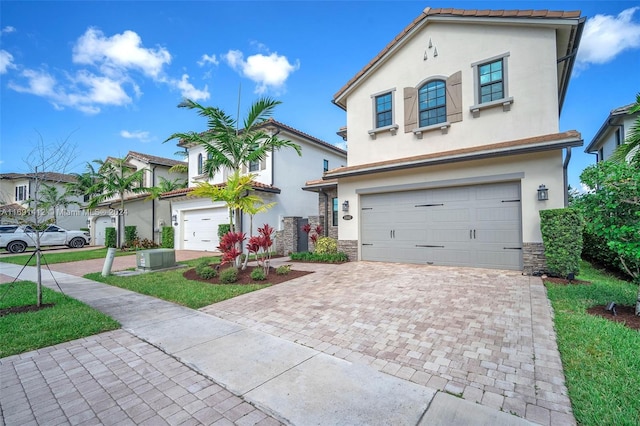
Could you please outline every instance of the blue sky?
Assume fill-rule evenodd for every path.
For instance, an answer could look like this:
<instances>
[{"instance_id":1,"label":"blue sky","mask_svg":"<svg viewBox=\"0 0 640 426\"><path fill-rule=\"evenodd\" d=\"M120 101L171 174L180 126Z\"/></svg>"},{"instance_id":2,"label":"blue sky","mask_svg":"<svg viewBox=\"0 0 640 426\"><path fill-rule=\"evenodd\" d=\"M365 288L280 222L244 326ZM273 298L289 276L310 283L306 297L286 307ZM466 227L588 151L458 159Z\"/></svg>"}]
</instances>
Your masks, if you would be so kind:
<instances>
[{"instance_id":1,"label":"blue sky","mask_svg":"<svg viewBox=\"0 0 640 426\"><path fill-rule=\"evenodd\" d=\"M29 172L26 159L41 138L45 144L66 141L77 146L76 160L67 171L81 172L88 161L113 156L123 157L129 150L173 158L177 148L173 142L161 143L173 132L205 130L207 124L193 112L175 107L185 95L206 105L215 105L236 116L240 91L240 116L259 95L267 95L284 102L276 110L275 119L338 146L343 141L334 133L347 122L345 112L330 103L334 94L427 6L472 9L530 9L581 10L588 21L561 118L561 130L580 130L587 145L612 109L633 102L640 89L640 1L542 2L452 1L437 4L419 1L396 2L366 1L213 2L129 1L100 2L86 1L1 1L0 10L0 172ZM595 159L579 150L573 155L569 171L571 186L578 187L580 171Z\"/></svg>"}]
</instances>

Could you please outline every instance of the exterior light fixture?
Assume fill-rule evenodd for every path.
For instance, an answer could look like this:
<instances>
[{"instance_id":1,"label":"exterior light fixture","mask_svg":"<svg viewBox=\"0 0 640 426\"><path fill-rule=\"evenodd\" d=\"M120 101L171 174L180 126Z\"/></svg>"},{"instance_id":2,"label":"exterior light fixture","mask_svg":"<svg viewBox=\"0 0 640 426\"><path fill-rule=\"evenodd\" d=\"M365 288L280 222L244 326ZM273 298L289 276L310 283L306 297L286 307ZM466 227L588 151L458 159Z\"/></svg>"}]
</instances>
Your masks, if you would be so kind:
<instances>
[{"instance_id":1,"label":"exterior light fixture","mask_svg":"<svg viewBox=\"0 0 640 426\"><path fill-rule=\"evenodd\" d=\"M112 216L111 219L111 223L115 224L116 220L115 216Z\"/></svg>"},{"instance_id":2,"label":"exterior light fixture","mask_svg":"<svg viewBox=\"0 0 640 426\"><path fill-rule=\"evenodd\" d=\"M342 203L342 211L344 212L348 212L349 210L349 202L350 201L346 200Z\"/></svg>"},{"instance_id":3,"label":"exterior light fixture","mask_svg":"<svg viewBox=\"0 0 640 426\"><path fill-rule=\"evenodd\" d=\"M172 221L176 227L178 225L177 220L177 215L175 214L173 215L172 216Z\"/></svg>"},{"instance_id":4,"label":"exterior light fixture","mask_svg":"<svg viewBox=\"0 0 640 426\"><path fill-rule=\"evenodd\" d=\"M613 316L617 316L617 312L616 307L617 309L617 305L615 302L611 301L606 305L605 310L612 313Z\"/></svg>"},{"instance_id":5,"label":"exterior light fixture","mask_svg":"<svg viewBox=\"0 0 640 426\"><path fill-rule=\"evenodd\" d=\"M544 184L541 184L537 190L538 201L545 201L549 199L548 196L548 188L546 188Z\"/></svg>"},{"instance_id":6,"label":"exterior light fixture","mask_svg":"<svg viewBox=\"0 0 640 426\"><path fill-rule=\"evenodd\" d=\"M90 226L91 222L90 218L89 220L88 218L86 221L87 226Z\"/></svg>"}]
</instances>

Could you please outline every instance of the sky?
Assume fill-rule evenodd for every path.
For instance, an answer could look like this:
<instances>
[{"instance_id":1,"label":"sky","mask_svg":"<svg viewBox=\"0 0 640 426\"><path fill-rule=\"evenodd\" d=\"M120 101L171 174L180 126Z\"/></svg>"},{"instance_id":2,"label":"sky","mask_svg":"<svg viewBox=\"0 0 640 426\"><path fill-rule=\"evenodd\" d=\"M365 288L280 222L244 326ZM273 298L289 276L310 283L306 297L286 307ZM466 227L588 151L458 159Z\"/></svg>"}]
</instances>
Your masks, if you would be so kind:
<instances>
[{"instance_id":1,"label":"sky","mask_svg":"<svg viewBox=\"0 0 640 426\"><path fill-rule=\"evenodd\" d=\"M336 131L346 124L346 113L331 103L334 94L427 6L472 9L530 9L579 10L588 19L560 120L560 130L579 130L587 146L612 109L632 103L640 89L640 1L508 1L454 1L435 3L424 1L224 1L0 1L0 6L0 173L30 171L30 155L38 145L65 144L76 149L72 163L63 172L82 172L87 162L109 156L124 157L130 150L179 160L175 141L164 142L172 133L206 130L206 122L193 111L176 108L185 96L204 105L217 106L234 116L244 117L251 102L264 95L281 101L273 118L330 143L345 147ZM574 149L569 169L569 181L573 188L580 188L579 173L596 159L581 149Z\"/></svg>"}]
</instances>

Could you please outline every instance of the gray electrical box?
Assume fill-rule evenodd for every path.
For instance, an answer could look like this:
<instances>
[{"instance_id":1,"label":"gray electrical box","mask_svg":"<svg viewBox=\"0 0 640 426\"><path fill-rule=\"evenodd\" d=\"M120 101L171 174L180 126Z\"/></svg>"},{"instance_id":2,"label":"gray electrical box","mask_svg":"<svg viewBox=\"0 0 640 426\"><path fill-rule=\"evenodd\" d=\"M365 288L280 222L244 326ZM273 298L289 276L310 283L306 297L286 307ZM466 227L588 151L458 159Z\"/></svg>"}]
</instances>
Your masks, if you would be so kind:
<instances>
[{"instance_id":1,"label":"gray electrical box","mask_svg":"<svg viewBox=\"0 0 640 426\"><path fill-rule=\"evenodd\" d=\"M155 249L143 250L136 253L137 263L137 270L149 271L170 268L176 266L175 255L175 249L162 248L160 249Z\"/></svg>"}]
</instances>

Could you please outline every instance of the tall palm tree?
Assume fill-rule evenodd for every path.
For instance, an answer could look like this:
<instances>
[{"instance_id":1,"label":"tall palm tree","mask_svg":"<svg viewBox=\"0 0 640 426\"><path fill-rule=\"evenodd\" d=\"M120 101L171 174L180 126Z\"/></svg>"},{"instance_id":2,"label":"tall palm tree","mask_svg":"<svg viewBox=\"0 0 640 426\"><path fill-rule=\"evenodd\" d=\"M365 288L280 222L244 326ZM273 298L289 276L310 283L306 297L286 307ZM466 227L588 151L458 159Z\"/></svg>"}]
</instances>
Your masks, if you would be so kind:
<instances>
[{"instance_id":1,"label":"tall palm tree","mask_svg":"<svg viewBox=\"0 0 640 426\"><path fill-rule=\"evenodd\" d=\"M71 173L75 178L74 182L67 183L67 191L70 195L81 196L83 197L85 202L87 202L92 198L102 192L95 187L97 182L98 173L90 162L87 162L83 173Z\"/></svg>"},{"instance_id":2,"label":"tall palm tree","mask_svg":"<svg viewBox=\"0 0 640 426\"><path fill-rule=\"evenodd\" d=\"M614 152L610 158L612 161L619 162L626 161L639 167L640 167L640 114L631 127L624 144L620 145ZM629 110L629 114L633 114L640 111L640 92L636 96L636 101Z\"/></svg>"},{"instance_id":3,"label":"tall palm tree","mask_svg":"<svg viewBox=\"0 0 640 426\"><path fill-rule=\"evenodd\" d=\"M52 185L43 184L39 196L40 208L45 211L52 210L53 212L53 220L54 224L57 224L57 211L59 207L66 208L73 204L80 204L67 198L71 195L68 191L62 192L61 193L57 187Z\"/></svg>"},{"instance_id":4,"label":"tall palm tree","mask_svg":"<svg viewBox=\"0 0 640 426\"><path fill-rule=\"evenodd\" d=\"M117 196L119 200L120 207L118 214L117 245L120 247L123 241L122 237L125 224L124 204L126 195L130 193L148 193L150 189L143 186L144 173L147 169L139 169L137 170L128 164L126 158L110 158L105 161L101 160L93 160L99 166L95 184L89 189L93 192L101 192L89 200L89 208L94 208L100 203L110 198Z\"/></svg>"}]
</instances>

